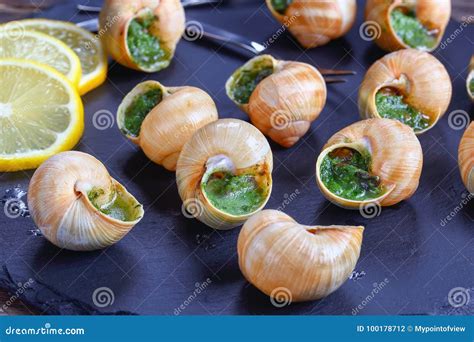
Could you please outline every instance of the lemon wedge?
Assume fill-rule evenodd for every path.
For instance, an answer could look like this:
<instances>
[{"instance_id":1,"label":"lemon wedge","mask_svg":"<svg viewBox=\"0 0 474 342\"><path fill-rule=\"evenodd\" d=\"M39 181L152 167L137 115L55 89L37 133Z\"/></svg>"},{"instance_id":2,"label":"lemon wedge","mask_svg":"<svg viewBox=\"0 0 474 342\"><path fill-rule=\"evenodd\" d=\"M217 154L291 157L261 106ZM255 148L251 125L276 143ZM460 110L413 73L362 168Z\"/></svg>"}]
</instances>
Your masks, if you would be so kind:
<instances>
[{"instance_id":1,"label":"lemon wedge","mask_svg":"<svg viewBox=\"0 0 474 342\"><path fill-rule=\"evenodd\" d=\"M20 35L16 35L9 31L0 31L0 58L9 58L26 59L49 65L63 74L75 85L78 85L81 78L81 66L80 61L76 54L69 47L59 40L41 33L30 31L25 31Z\"/></svg>"},{"instance_id":2,"label":"lemon wedge","mask_svg":"<svg viewBox=\"0 0 474 342\"><path fill-rule=\"evenodd\" d=\"M49 66L28 60L14 59L0 59L0 123L0 171L14 171L35 168L48 158L56 153L73 148L77 143L82 135L84 128L84 116L83 105L75 87L69 82L65 76Z\"/></svg>"},{"instance_id":3,"label":"lemon wedge","mask_svg":"<svg viewBox=\"0 0 474 342\"><path fill-rule=\"evenodd\" d=\"M100 39L88 31L72 23L61 21L45 19L26 19L24 20L14 21L1 25L5 28L14 30L18 32L17 34L21 35L22 31L29 30L39 31L59 39L72 49L79 57L82 68L82 77L79 84L79 93L82 95L101 85L106 80L107 70L107 60L105 51L102 46Z\"/></svg>"}]
</instances>

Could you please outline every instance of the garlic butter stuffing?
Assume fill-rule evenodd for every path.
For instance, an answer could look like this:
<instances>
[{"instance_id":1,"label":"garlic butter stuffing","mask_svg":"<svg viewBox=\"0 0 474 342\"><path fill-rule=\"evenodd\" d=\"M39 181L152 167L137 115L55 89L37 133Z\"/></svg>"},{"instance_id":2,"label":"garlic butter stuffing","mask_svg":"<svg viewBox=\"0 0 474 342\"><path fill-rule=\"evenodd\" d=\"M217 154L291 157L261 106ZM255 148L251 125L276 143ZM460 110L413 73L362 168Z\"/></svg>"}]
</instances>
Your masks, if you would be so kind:
<instances>
[{"instance_id":1,"label":"garlic butter stuffing","mask_svg":"<svg viewBox=\"0 0 474 342\"><path fill-rule=\"evenodd\" d=\"M144 214L142 205L119 183L111 177L102 163L92 156L81 152L71 151L57 154L46 161L36 170L30 182L28 194L28 203L32 218L45 237L58 247L72 250L83 251L95 250L109 246L117 242L122 238L140 221Z\"/></svg>"},{"instance_id":2,"label":"garlic butter stuffing","mask_svg":"<svg viewBox=\"0 0 474 342\"><path fill-rule=\"evenodd\" d=\"M387 206L395 204L410 197L417 189L421 173L423 157L420 144L412 129L396 120L378 118L365 120L355 123L341 130L331 137L324 147L317 160L316 167L316 173L317 183L324 196L329 200L342 207L357 209L361 204L375 202L383 206Z\"/></svg>"},{"instance_id":3,"label":"garlic butter stuffing","mask_svg":"<svg viewBox=\"0 0 474 342\"><path fill-rule=\"evenodd\" d=\"M466 85L468 94L472 101L473 100L474 102L474 54L471 58L469 69L469 73L467 78L466 81Z\"/></svg>"},{"instance_id":4,"label":"garlic butter stuffing","mask_svg":"<svg viewBox=\"0 0 474 342\"><path fill-rule=\"evenodd\" d=\"M364 227L335 225L329 226L308 226L297 223L294 219L282 212L274 210L264 210L252 216L245 224L240 232L237 245L239 266L246 279L265 294L278 298L282 288L291 295L291 299L296 302L320 299L334 292L348 279L358 260L362 243Z\"/></svg>"},{"instance_id":5,"label":"garlic butter stuffing","mask_svg":"<svg viewBox=\"0 0 474 342\"><path fill-rule=\"evenodd\" d=\"M182 147L191 137L195 131L218 118L217 109L213 100L207 93L198 88L188 86L178 87L166 87L155 81L146 81L139 84L126 95L117 111L117 121L119 129L129 139L141 147L146 156L156 163L173 172L176 168L176 163Z\"/></svg>"},{"instance_id":6,"label":"garlic butter stuffing","mask_svg":"<svg viewBox=\"0 0 474 342\"><path fill-rule=\"evenodd\" d=\"M329 1L317 0L266 0L267 6L273 15L279 22L287 27L289 31L298 41L304 48L312 48L326 44L330 41L341 37L347 33L353 25L356 17L356 0L333 0Z\"/></svg>"},{"instance_id":7,"label":"garlic butter stuffing","mask_svg":"<svg viewBox=\"0 0 474 342\"><path fill-rule=\"evenodd\" d=\"M359 98L358 102L360 114L364 118L378 117L395 119L411 127L416 134L421 134L432 128L445 113L451 100L452 90L451 80L444 66L431 54L413 49L404 49L389 54L376 61L368 70L359 89Z\"/></svg>"},{"instance_id":8,"label":"garlic butter stuffing","mask_svg":"<svg viewBox=\"0 0 474 342\"><path fill-rule=\"evenodd\" d=\"M240 225L250 216L264 207L270 196L272 185L272 179L271 175L273 164L271 149L265 137L253 126L243 121L235 119L220 119L205 126L198 130L184 146L178 160L176 172L176 176L179 194L183 201L184 207L193 210L196 218L211 227L218 229L229 229Z\"/></svg>"},{"instance_id":9,"label":"garlic butter stuffing","mask_svg":"<svg viewBox=\"0 0 474 342\"><path fill-rule=\"evenodd\" d=\"M426 51L433 51L439 44L449 21L451 9L451 0L368 0L366 4L365 18L367 23L375 23L374 30L374 38L376 43L382 48L387 51L393 51L406 48L413 48Z\"/></svg>"},{"instance_id":10,"label":"garlic butter stuffing","mask_svg":"<svg viewBox=\"0 0 474 342\"><path fill-rule=\"evenodd\" d=\"M106 0L101 11L99 18L101 38L108 53L118 62L127 67L146 72L155 72L167 67L173 57L177 45L184 31L185 25L185 19L184 10L179 0L154 0L134 1Z\"/></svg>"},{"instance_id":11,"label":"garlic butter stuffing","mask_svg":"<svg viewBox=\"0 0 474 342\"><path fill-rule=\"evenodd\" d=\"M319 115L325 105L327 92L325 81L317 69L306 63L276 60L271 55L261 55L250 60L232 74L226 84L226 92L230 99L248 114L253 124L263 133L279 144L285 147L292 147L309 129L311 124Z\"/></svg>"}]
</instances>

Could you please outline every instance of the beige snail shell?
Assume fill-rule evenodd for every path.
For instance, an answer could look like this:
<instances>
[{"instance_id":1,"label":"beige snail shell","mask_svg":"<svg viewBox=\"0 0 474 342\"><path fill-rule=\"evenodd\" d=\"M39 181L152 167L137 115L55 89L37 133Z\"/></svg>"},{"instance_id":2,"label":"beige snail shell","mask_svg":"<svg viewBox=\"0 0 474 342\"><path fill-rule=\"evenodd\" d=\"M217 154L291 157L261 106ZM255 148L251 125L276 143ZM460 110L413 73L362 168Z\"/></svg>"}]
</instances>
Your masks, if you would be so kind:
<instances>
[{"instance_id":1,"label":"beige snail shell","mask_svg":"<svg viewBox=\"0 0 474 342\"><path fill-rule=\"evenodd\" d=\"M91 155L75 151L61 152L45 161L35 172L30 182L28 193L28 204L33 220L46 238L55 245L59 247L77 251L88 251L104 248L116 243L126 235L141 219L144 214L142 206L125 188L110 176L103 164Z\"/></svg>"},{"instance_id":2,"label":"beige snail shell","mask_svg":"<svg viewBox=\"0 0 474 342\"><path fill-rule=\"evenodd\" d=\"M147 157L157 164L162 165L170 171L175 171L178 157L185 142L189 140L195 131L209 123L218 119L217 109L213 100L206 92L198 88L189 86L177 87L166 87L155 81L146 81L139 84L126 95L119 107L117 113L117 124L122 133L135 144L139 145ZM141 96L150 92L153 92L155 104L146 115L140 125L138 135L128 129L126 124L127 110L132 107L135 101L139 100Z\"/></svg>"},{"instance_id":3,"label":"beige snail shell","mask_svg":"<svg viewBox=\"0 0 474 342\"><path fill-rule=\"evenodd\" d=\"M267 5L274 17L287 28L303 47L308 48L312 48L323 45L346 34L351 28L355 22L357 6L355 0L335 0L331 1L321 0L293 0L282 14L274 7L271 0L266 0Z\"/></svg>"},{"instance_id":4,"label":"beige snail shell","mask_svg":"<svg viewBox=\"0 0 474 342\"><path fill-rule=\"evenodd\" d=\"M391 15L392 11L396 9L410 10L414 12L418 20L428 31L436 34L436 43L431 47L419 47L426 51L433 51L440 43L450 18L451 8L451 0L367 0L365 12L366 25L376 25L371 28L374 30L373 36L377 45L387 51L394 51L411 47L400 38L392 26Z\"/></svg>"},{"instance_id":5,"label":"beige snail shell","mask_svg":"<svg viewBox=\"0 0 474 342\"><path fill-rule=\"evenodd\" d=\"M264 207L270 196L272 187L272 179L271 174L273 167L272 151L266 139L261 132L249 123L236 119L219 119L198 130L184 146L178 160L176 172L176 177L179 194L183 202L183 207L196 218L210 227L223 230L233 228L241 224L254 213L259 211ZM237 214L228 212L214 204L203 189L204 184L215 171L221 171L231 173L235 175L251 175L261 191L262 199L252 211Z\"/></svg>"},{"instance_id":6,"label":"beige snail shell","mask_svg":"<svg viewBox=\"0 0 474 342\"><path fill-rule=\"evenodd\" d=\"M360 226L308 226L297 223L294 219L282 212L275 210L263 210L250 218L244 225L239 235L237 248L240 269L247 280L256 287L267 295L278 299L278 296L285 296L288 302L310 301L322 298L337 290L348 278L350 274L354 269L360 254L364 228Z\"/></svg>"},{"instance_id":7,"label":"beige snail shell","mask_svg":"<svg viewBox=\"0 0 474 342\"><path fill-rule=\"evenodd\" d=\"M452 85L449 75L442 63L429 53L411 49L406 49L390 53L377 61L369 68L360 87L358 105L361 118L374 118L381 117L378 111L376 103L376 96L379 90L386 88L392 89L403 95L404 102L425 115L429 118L429 124L426 128L415 131L416 134L421 134L432 128L445 113L450 103L452 94Z\"/></svg>"},{"instance_id":8,"label":"beige snail shell","mask_svg":"<svg viewBox=\"0 0 474 342\"><path fill-rule=\"evenodd\" d=\"M466 85L468 94L472 101L474 101L474 54L471 58L469 69L469 73L466 81Z\"/></svg>"},{"instance_id":9,"label":"beige snail shell","mask_svg":"<svg viewBox=\"0 0 474 342\"><path fill-rule=\"evenodd\" d=\"M341 130L332 136L325 145L317 160L316 167L316 173L317 183L322 193L328 200L341 207L351 209L359 209L364 205L375 203L381 206L390 206L411 197L417 189L422 170L423 156L420 143L410 127L395 120L377 118L357 122ZM321 163L327 154L339 148L348 148L356 150L362 154L366 153L370 155L370 173L380 178L380 184L386 189L380 197L362 201L343 198L331 192L321 179Z\"/></svg>"},{"instance_id":10,"label":"beige snail shell","mask_svg":"<svg viewBox=\"0 0 474 342\"><path fill-rule=\"evenodd\" d=\"M463 135L459 145L458 152L458 162L462 179L467 189L470 193L474 193L474 125L472 122L466 130Z\"/></svg>"},{"instance_id":11,"label":"beige snail shell","mask_svg":"<svg viewBox=\"0 0 474 342\"><path fill-rule=\"evenodd\" d=\"M249 115L252 123L263 133L279 144L285 147L291 147L308 131L313 121L317 119L326 102L327 91L325 82L319 71L309 64L298 62L277 60L268 54L253 58L233 73L226 83L226 92L230 99ZM247 103L242 103L242 99L236 96L236 86L246 72L270 67L271 74L260 81L252 92Z\"/></svg>"},{"instance_id":12,"label":"beige snail shell","mask_svg":"<svg viewBox=\"0 0 474 342\"><path fill-rule=\"evenodd\" d=\"M114 60L126 67L141 71L150 72L155 72L168 67L173 56L177 45L183 35L185 28L185 16L183 7L180 0L136 0L132 1L114 0L105 0L99 18L99 35L107 52L111 55ZM135 59L127 41L130 26L133 20L147 19L152 17L150 26L147 30L148 34L158 39L160 46L164 52L164 58L158 60L151 64Z\"/></svg>"}]
</instances>

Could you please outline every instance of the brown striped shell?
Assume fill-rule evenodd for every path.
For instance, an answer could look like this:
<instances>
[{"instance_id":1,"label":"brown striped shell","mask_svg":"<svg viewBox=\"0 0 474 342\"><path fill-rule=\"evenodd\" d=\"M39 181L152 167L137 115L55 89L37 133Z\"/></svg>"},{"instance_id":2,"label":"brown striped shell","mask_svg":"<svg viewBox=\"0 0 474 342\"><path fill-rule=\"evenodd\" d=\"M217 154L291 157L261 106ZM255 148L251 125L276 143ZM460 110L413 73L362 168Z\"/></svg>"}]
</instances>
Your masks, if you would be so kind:
<instances>
[{"instance_id":1,"label":"brown striped shell","mask_svg":"<svg viewBox=\"0 0 474 342\"><path fill-rule=\"evenodd\" d=\"M165 87L159 82L150 80L140 83L127 94L120 105L117 112L117 123L119 128L131 141L140 146L147 157L157 164L162 165L168 170L172 171L176 169L177 160L183 146L198 129L213 121L218 119L217 107L211 97L204 91L198 88L189 86L177 87ZM124 127L126 111L137 97L153 89L161 89L162 99L146 116L141 125L139 136L129 135Z\"/></svg>"},{"instance_id":2,"label":"brown striped shell","mask_svg":"<svg viewBox=\"0 0 474 342\"><path fill-rule=\"evenodd\" d=\"M114 0L105 0L99 18L99 35L105 48L114 60L126 67L141 71L150 72L155 72L167 67L170 63L177 45L183 35L185 27L185 16L183 7L180 0L136 0L132 1ZM128 47L127 41L128 29L131 21L136 18L142 16L147 13L151 13L155 16L150 32L159 39L160 43L169 53L168 58L150 67L139 65L134 61Z\"/></svg>"},{"instance_id":3,"label":"brown striped shell","mask_svg":"<svg viewBox=\"0 0 474 342\"><path fill-rule=\"evenodd\" d=\"M353 26L356 16L356 0L334 0L330 1L320 0L293 0L283 15L275 11L270 0L266 0L267 5L275 18L288 29L303 47L308 48L312 48L326 44L330 41L345 35Z\"/></svg>"},{"instance_id":4,"label":"brown striped shell","mask_svg":"<svg viewBox=\"0 0 474 342\"><path fill-rule=\"evenodd\" d=\"M126 189L110 176L103 164L91 155L75 151L60 153L52 157L42 164L35 172L30 182L28 193L28 206L34 221L45 237L56 246L72 250L83 251L95 250L109 246L117 242L127 234L141 219L144 213L142 206ZM94 206L88 197L88 192L94 189L99 189L103 191L97 199L96 205L105 206L113 196L120 196L127 203L135 220L122 221L105 214Z\"/></svg>"},{"instance_id":5,"label":"brown striped shell","mask_svg":"<svg viewBox=\"0 0 474 342\"><path fill-rule=\"evenodd\" d=\"M386 55L374 63L367 72L360 87L358 101L359 111L362 118L376 118L380 116L377 110L375 98L378 91L385 87L394 88L404 96L404 101L412 107L430 117L431 125L425 129L415 132L421 134L432 128L445 113L450 103L452 94L452 85L449 75L442 63L429 53L413 49L404 49Z\"/></svg>"},{"instance_id":6,"label":"brown striped shell","mask_svg":"<svg viewBox=\"0 0 474 342\"><path fill-rule=\"evenodd\" d=\"M357 122L341 130L332 136L325 145L317 160L316 169L317 184L325 197L332 202L342 207L352 209L359 209L364 203L377 203L382 206L390 206L411 197L417 189L422 170L423 158L421 146L412 129L406 125L394 120L377 118ZM385 187L386 191L381 197L364 201L349 200L338 196L332 193L321 180L321 163L325 156L333 150L341 147L346 147L354 149L362 153L369 152L371 159L371 173L379 177L381 184Z\"/></svg>"},{"instance_id":7,"label":"brown striped shell","mask_svg":"<svg viewBox=\"0 0 474 342\"><path fill-rule=\"evenodd\" d=\"M394 51L402 49L409 48L398 36L391 24L390 15L393 10L400 7L414 10L420 23L430 31L437 30L437 44L427 51L432 51L440 44L449 20L451 11L451 0L412 0L408 1L404 0L367 0L365 11L365 15L366 25L373 25L375 22L374 33L375 42L383 49L387 51Z\"/></svg>"},{"instance_id":8,"label":"brown striped shell","mask_svg":"<svg viewBox=\"0 0 474 342\"><path fill-rule=\"evenodd\" d=\"M274 210L263 210L250 218L244 225L239 235L237 248L240 268L246 279L264 293L279 301L284 301L288 304L292 302L315 300L326 296L338 289L348 278L355 266L359 257L363 236L364 226L308 226L297 223L294 219L282 212Z\"/></svg>"},{"instance_id":9,"label":"brown striped shell","mask_svg":"<svg viewBox=\"0 0 474 342\"><path fill-rule=\"evenodd\" d=\"M271 55L262 55L252 59L235 71L226 84L227 95L244 111L249 115L252 123L263 133L279 144L285 147L291 147L308 131L313 121L317 119L326 102L327 91L325 82L319 71L309 64L299 62L275 60ZM235 78L242 70L250 69L254 64L264 62L272 65L274 72L260 82L252 93L247 104L238 103L233 97L232 89Z\"/></svg>"},{"instance_id":10,"label":"brown striped shell","mask_svg":"<svg viewBox=\"0 0 474 342\"><path fill-rule=\"evenodd\" d=\"M474 193L474 123L471 123L466 130L463 135L459 145L458 152L458 162L460 170L461 175L463 182L470 193Z\"/></svg>"}]
</instances>

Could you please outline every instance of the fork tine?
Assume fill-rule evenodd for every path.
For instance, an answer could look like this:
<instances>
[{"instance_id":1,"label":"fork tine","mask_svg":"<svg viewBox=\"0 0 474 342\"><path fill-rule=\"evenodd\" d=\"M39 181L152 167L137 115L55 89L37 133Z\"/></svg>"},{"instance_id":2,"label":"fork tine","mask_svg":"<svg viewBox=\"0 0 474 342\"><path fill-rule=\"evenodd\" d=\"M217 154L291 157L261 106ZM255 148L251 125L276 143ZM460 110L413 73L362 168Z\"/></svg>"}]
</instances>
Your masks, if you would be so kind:
<instances>
[{"instance_id":1,"label":"fork tine","mask_svg":"<svg viewBox=\"0 0 474 342\"><path fill-rule=\"evenodd\" d=\"M346 79L330 77L325 77L324 79L327 84L330 83L346 83L347 81Z\"/></svg>"},{"instance_id":2,"label":"fork tine","mask_svg":"<svg viewBox=\"0 0 474 342\"><path fill-rule=\"evenodd\" d=\"M356 73L355 71L345 70L338 70L328 69L318 68L318 69L322 75L355 75Z\"/></svg>"}]
</instances>

